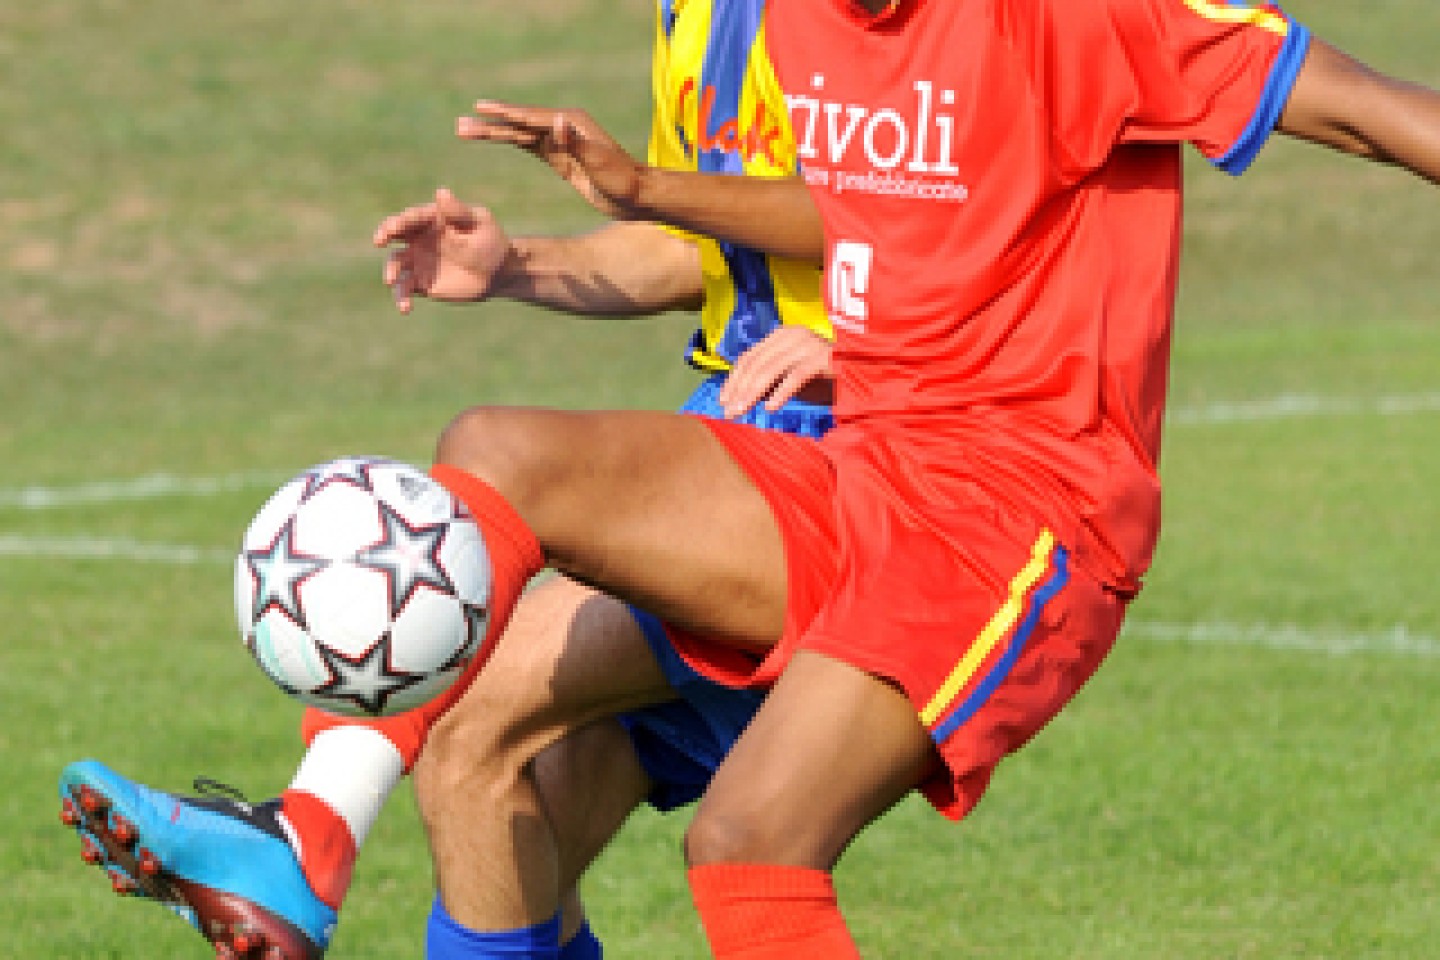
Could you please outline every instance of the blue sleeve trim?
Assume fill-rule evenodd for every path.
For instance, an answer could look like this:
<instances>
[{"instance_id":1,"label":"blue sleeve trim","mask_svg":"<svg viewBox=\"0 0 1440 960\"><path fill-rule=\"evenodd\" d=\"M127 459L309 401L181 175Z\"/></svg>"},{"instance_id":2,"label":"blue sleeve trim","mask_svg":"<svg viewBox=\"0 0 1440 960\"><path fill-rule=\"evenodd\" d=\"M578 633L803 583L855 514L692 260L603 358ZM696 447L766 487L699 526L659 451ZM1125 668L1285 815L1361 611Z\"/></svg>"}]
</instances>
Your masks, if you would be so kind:
<instances>
[{"instance_id":1,"label":"blue sleeve trim","mask_svg":"<svg viewBox=\"0 0 1440 960\"><path fill-rule=\"evenodd\" d=\"M1235 143L1220 157L1211 161L1215 166L1234 176L1242 174L1256 158L1278 122L1310 47L1312 33L1301 24L1292 22L1290 31L1275 60L1260 100L1250 121Z\"/></svg>"}]
</instances>

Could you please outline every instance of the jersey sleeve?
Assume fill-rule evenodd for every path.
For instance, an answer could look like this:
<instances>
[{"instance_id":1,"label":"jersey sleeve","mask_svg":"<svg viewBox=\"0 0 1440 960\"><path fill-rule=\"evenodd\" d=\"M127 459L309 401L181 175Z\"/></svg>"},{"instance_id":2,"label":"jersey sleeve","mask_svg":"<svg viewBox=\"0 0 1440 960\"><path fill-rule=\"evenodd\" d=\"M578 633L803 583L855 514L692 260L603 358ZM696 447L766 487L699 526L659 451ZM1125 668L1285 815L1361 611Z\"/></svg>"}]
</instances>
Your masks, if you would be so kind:
<instances>
[{"instance_id":1,"label":"jersey sleeve","mask_svg":"<svg viewBox=\"0 0 1440 960\"><path fill-rule=\"evenodd\" d=\"M1190 142L1217 167L1237 175L1247 169L1277 124L1309 48L1310 33L1272 3L1217 0L1052 0L1041 46L1046 82L1046 99L1064 151L1082 155L1129 143Z\"/></svg>"}]
</instances>

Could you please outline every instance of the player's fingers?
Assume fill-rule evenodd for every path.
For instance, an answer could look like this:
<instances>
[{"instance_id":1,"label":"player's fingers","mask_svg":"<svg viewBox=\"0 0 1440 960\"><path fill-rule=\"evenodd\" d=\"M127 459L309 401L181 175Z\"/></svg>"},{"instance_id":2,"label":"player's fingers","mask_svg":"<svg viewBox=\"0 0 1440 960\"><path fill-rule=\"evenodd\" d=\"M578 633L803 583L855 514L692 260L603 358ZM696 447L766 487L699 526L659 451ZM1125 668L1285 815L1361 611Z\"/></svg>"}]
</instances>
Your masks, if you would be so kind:
<instances>
[{"instance_id":1,"label":"player's fingers","mask_svg":"<svg viewBox=\"0 0 1440 960\"><path fill-rule=\"evenodd\" d=\"M777 411L797 395L802 388L812 379L813 375L796 368L792 368L783 375L764 399L764 404L767 410Z\"/></svg>"},{"instance_id":2,"label":"player's fingers","mask_svg":"<svg viewBox=\"0 0 1440 960\"><path fill-rule=\"evenodd\" d=\"M387 258L384 270L384 281L389 289L396 307L403 313L409 313L411 297L410 279L412 272L408 258L404 251L397 251Z\"/></svg>"},{"instance_id":3,"label":"player's fingers","mask_svg":"<svg viewBox=\"0 0 1440 960\"><path fill-rule=\"evenodd\" d=\"M548 132L556 115L561 112L553 108L531 107L489 100L478 100L473 106L474 118L519 130L527 130L536 134L543 134Z\"/></svg>"},{"instance_id":4,"label":"player's fingers","mask_svg":"<svg viewBox=\"0 0 1440 960\"><path fill-rule=\"evenodd\" d=\"M381 221L374 234L373 241L376 246L383 247L395 242L406 240L419 233L433 228L436 222L437 214L436 206L432 203L408 208Z\"/></svg>"},{"instance_id":5,"label":"player's fingers","mask_svg":"<svg viewBox=\"0 0 1440 960\"><path fill-rule=\"evenodd\" d=\"M388 256L384 265L383 278L386 285L394 287L403 268L404 251L395 251Z\"/></svg>"},{"instance_id":6,"label":"player's fingers","mask_svg":"<svg viewBox=\"0 0 1440 960\"><path fill-rule=\"evenodd\" d=\"M527 149L535 149L543 137L543 131L537 131L524 127L517 127L501 121L493 121L480 118L461 116L456 120L456 135L462 139L507 144Z\"/></svg>"},{"instance_id":7,"label":"player's fingers","mask_svg":"<svg viewBox=\"0 0 1440 960\"><path fill-rule=\"evenodd\" d=\"M762 355L753 357L747 355L735 366L722 388L720 399L722 409L728 418L735 418L745 413L764 397L778 375Z\"/></svg>"},{"instance_id":8,"label":"player's fingers","mask_svg":"<svg viewBox=\"0 0 1440 960\"><path fill-rule=\"evenodd\" d=\"M390 287L393 300L398 311L403 314L408 314L412 308L412 299L408 272L401 270L397 275L395 281Z\"/></svg>"},{"instance_id":9,"label":"player's fingers","mask_svg":"<svg viewBox=\"0 0 1440 960\"><path fill-rule=\"evenodd\" d=\"M475 228L477 219L475 212L446 188L441 187L436 190L435 208L439 217L447 224L458 229L467 230Z\"/></svg>"},{"instance_id":10,"label":"player's fingers","mask_svg":"<svg viewBox=\"0 0 1440 960\"><path fill-rule=\"evenodd\" d=\"M417 219L411 212L416 208L412 208L387 217L378 224L373 237L374 245L382 247L401 239L414 229L414 225Z\"/></svg>"},{"instance_id":11,"label":"player's fingers","mask_svg":"<svg viewBox=\"0 0 1440 960\"><path fill-rule=\"evenodd\" d=\"M534 150L551 131L554 117L560 112L550 108L527 107L482 100L475 103L472 115L460 117L457 121L456 134L465 139L474 139L508 143Z\"/></svg>"},{"instance_id":12,"label":"player's fingers","mask_svg":"<svg viewBox=\"0 0 1440 960\"><path fill-rule=\"evenodd\" d=\"M575 148L581 137L578 127L568 118L562 114L556 114L550 122L549 131L550 135L558 147L567 152L574 152Z\"/></svg>"}]
</instances>

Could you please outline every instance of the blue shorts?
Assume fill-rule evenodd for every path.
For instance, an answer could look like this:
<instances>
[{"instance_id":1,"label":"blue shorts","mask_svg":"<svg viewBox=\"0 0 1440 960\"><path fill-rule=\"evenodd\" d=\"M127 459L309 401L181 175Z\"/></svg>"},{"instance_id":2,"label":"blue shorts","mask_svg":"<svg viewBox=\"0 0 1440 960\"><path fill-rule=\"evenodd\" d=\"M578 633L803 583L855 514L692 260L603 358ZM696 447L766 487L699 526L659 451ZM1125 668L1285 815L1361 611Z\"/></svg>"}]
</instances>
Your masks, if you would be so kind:
<instances>
[{"instance_id":1,"label":"blue shorts","mask_svg":"<svg viewBox=\"0 0 1440 960\"><path fill-rule=\"evenodd\" d=\"M629 733L640 762L655 785L647 801L658 810L665 811L689 804L702 795L719 765L763 701L763 692L725 687L698 673L676 652L661 621L644 610L630 608L663 672L680 699L621 715L618 719ZM809 437L821 437L833 423L829 406L793 401L773 413L757 405L738 421ZM718 395L725 376L716 375L700 384L680 412L720 418Z\"/></svg>"}]
</instances>

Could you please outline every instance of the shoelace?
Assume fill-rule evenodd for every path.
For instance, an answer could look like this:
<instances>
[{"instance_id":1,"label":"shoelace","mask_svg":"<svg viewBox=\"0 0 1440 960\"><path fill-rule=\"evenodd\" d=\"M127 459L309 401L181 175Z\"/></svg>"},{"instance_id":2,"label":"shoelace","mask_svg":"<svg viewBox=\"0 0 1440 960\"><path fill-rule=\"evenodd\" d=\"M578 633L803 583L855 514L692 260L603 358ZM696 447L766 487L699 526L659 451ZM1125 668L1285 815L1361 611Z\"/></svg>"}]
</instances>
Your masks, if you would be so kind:
<instances>
[{"instance_id":1,"label":"shoelace","mask_svg":"<svg viewBox=\"0 0 1440 960\"><path fill-rule=\"evenodd\" d=\"M234 786L208 777L198 776L193 780L193 786L197 793L207 798L231 800L247 807L251 805L244 793Z\"/></svg>"}]
</instances>

